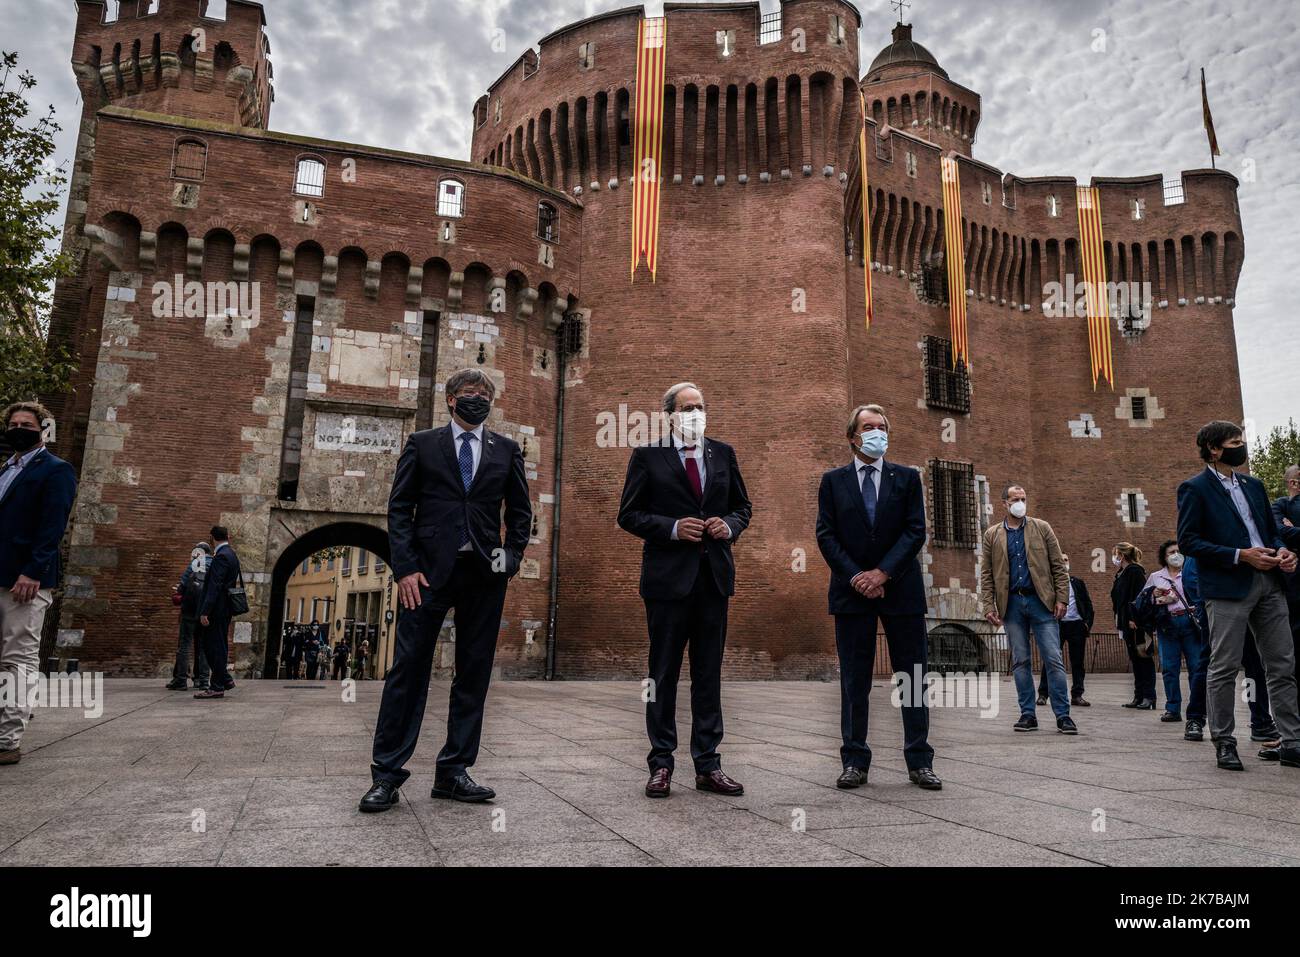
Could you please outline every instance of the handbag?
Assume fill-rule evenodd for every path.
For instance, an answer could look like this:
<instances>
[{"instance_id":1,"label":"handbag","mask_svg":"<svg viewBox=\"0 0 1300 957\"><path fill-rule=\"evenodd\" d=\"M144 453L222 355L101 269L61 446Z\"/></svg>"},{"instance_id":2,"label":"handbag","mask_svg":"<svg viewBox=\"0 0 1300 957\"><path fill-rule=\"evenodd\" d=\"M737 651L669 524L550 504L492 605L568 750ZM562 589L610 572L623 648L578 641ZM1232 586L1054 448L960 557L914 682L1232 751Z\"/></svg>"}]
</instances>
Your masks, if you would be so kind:
<instances>
[{"instance_id":1,"label":"handbag","mask_svg":"<svg viewBox=\"0 0 1300 957\"><path fill-rule=\"evenodd\" d=\"M228 590L228 601L232 617L237 617L249 613L250 609L241 570L239 576L239 582L237 586L232 585Z\"/></svg>"},{"instance_id":2,"label":"handbag","mask_svg":"<svg viewBox=\"0 0 1300 957\"><path fill-rule=\"evenodd\" d=\"M1203 641L1206 637L1200 620L1199 609L1188 602L1185 596L1171 578L1170 583L1171 589L1185 608L1190 619L1193 627L1197 634L1198 641Z\"/></svg>"},{"instance_id":3,"label":"handbag","mask_svg":"<svg viewBox=\"0 0 1300 957\"><path fill-rule=\"evenodd\" d=\"M178 607L182 605L183 601L182 595L178 592L173 592L171 596L171 602L173 606Z\"/></svg>"}]
</instances>

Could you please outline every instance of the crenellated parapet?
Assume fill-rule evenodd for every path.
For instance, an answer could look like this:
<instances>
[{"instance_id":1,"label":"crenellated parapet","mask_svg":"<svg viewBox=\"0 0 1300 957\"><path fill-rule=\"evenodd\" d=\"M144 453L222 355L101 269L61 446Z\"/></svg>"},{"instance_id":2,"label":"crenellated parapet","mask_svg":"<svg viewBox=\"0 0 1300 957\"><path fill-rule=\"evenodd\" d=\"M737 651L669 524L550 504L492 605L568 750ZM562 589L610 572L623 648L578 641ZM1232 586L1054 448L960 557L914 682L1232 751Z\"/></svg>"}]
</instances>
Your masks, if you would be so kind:
<instances>
[{"instance_id":1,"label":"crenellated parapet","mask_svg":"<svg viewBox=\"0 0 1300 957\"><path fill-rule=\"evenodd\" d=\"M668 36L665 76L663 179L664 185L719 186L842 173L852 153L856 130L859 14L844 0L786 0L778 13L764 18L758 4L665 4ZM552 33L523 55L474 103L472 155L485 164L504 167L573 195L620 188L632 176L637 29L645 10L635 6L592 17Z\"/></svg>"},{"instance_id":2,"label":"crenellated parapet","mask_svg":"<svg viewBox=\"0 0 1300 957\"><path fill-rule=\"evenodd\" d=\"M115 20L105 20L110 8L101 0L77 0L78 17L72 62L84 100L94 108L111 104L194 118L216 120L266 129L274 96L270 50L261 3L229 0L225 19L210 15L208 0L122 0Z\"/></svg>"},{"instance_id":3,"label":"crenellated parapet","mask_svg":"<svg viewBox=\"0 0 1300 957\"><path fill-rule=\"evenodd\" d=\"M1077 183L1073 177L1020 177L940 146L914 133L867 120L872 266L880 274L920 284L926 267L941 264L944 254L943 202L940 165L943 155L956 155L960 174L968 299L1022 311L1041 307L1048 285L1084 281L1079 257ZM1234 304L1244 254L1236 178L1222 170L1189 170L1172 182L1158 174L1129 178L1095 177L1089 185L1099 187L1108 282L1141 284L1150 290L1141 303L1148 322L1151 310L1192 305ZM846 196L846 232L854 261L861 263L861 208L857 163L853 164ZM1115 317L1122 324L1136 317Z\"/></svg>"}]
</instances>

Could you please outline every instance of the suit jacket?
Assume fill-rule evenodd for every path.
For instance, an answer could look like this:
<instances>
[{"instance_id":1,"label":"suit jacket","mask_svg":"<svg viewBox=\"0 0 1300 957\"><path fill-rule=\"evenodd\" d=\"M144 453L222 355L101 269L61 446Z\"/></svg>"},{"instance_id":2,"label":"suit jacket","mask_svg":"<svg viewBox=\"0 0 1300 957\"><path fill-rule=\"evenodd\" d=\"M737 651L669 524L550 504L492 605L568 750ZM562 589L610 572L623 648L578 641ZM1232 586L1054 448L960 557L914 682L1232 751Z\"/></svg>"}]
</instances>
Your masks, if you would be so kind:
<instances>
[{"instance_id":1,"label":"suit jacket","mask_svg":"<svg viewBox=\"0 0 1300 957\"><path fill-rule=\"evenodd\" d=\"M1069 583L1074 591L1076 609L1081 618L1089 631L1093 629L1095 618L1095 610L1086 585L1082 579L1074 576L1069 576Z\"/></svg>"},{"instance_id":2,"label":"suit jacket","mask_svg":"<svg viewBox=\"0 0 1300 957\"><path fill-rule=\"evenodd\" d=\"M1284 529L1283 519L1289 520L1295 528L1300 528L1300 495L1289 497L1283 496L1273 502L1272 509L1275 522L1281 534ZM1293 603L1300 601L1300 570L1286 575L1288 599Z\"/></svg>"},{"instance_id":3,"label":"suit jacket","mask_svg":"<svg viewBox=\"0 0 1300 957\"><path fill-rule=\"evenodd\" d=\"M60 583L59 548L76 494L77 482L75 471L69 463L57 457L46 448L37 453L10 484L0 504L0 588L11 589L21 574L38 581L42 589L57 588Z\"/></svg>"},{"instance_id":4,"label":"suit jacket","mask_svg":"<svg viewBox=\"0 0 1300 957\"><path fill-rule=\"evenodd\" d=\"M228 589L239 583L241 572L240 561L232 546L222 545L212 558L205 577L204 589L200 602L199 616L208 616L211 622L230 618L230 611Z\"/></svg>"},{"instance_id":5,"label":"suit jacket","mask_svg":"<svg viewBox=\"0 0 1300 957\"><path fill-rule=\"evenodd\" d=\"M1245 562L1234 563L1235 550L1251 548L1248 531L1230 495L1218 477L1207 467L1180 484L1177 495L1178 511L1177 539L1180 551L1198 560L1200 594L1206 599L1242 600L1249 592L1255 569ZM1300 547L1300 528L1279 529L1262 482L1250 475L1238 473L1237 477L1247 501L1253 520L1265 546L1275 548ZM1281 582L1281 571L1274 571L1277 576Z\"/></svg>"},{"instance_id":6,"label":"suit jacket","mask_svg":"<svg viewBox=\"0 0 1300 957\"><path fill-rule=\"evenodd\" d=\"M927 537L921 481L917 470L884 460L877 499L874 525L868 518L857 476L857 461L825 472L820 483L816 532L819 550L832 571L827 600L830 614L925 615L927 609L924 585L917 557ZM851 581L859 572L880 569L889 575L882 598L868 599L852 588Z\"/></svg>"},{"instance_id":7,"label":"suit jacket","mask_svg":"<svg viewBox=\"0 0 1300 957\"><path fill-rule=\"evenodd\" d=\"M1065 570L1059 543L1049 522L1027 515L1024 520L1024 538L1031 583L1037 596L1050 611L1056 603L1067 604L1070 577ZM980 572L980 600L985 613L995 608L1000 617L1005 617L1010 595L1010 562L1004 521L987 528L983 536Z\"/></svg>"},{"instance_id":8,"label":"suit jacket","mask_svg":"<svg viewBox=\"0 0 1300 957\"><path fill-rule=\"evenodd\" d=\"M448 582L454 569L463 531L468 528L472 549L490 564L503 549L505 562L503 573L512 578L517 572L531 533L532 513L522 451L514 440L484 428L479 465L468 491L463 486L451 425L412 433L398 461L388 507L388 525L393 571L398 579L420 571L434 590ZM505 536L502 542L503 504Z\"/></svg>"},{"instance_id":9,"label":"suit jacket","mask_svg":"<svg viewBox=\"0 0 1300 957\"><path fill-rule=\"evenodd\" d=\"M704 556L720 593L726 597L735 593L735 570L732 547L750 523L752 511L733 447L715 439L701 439L705 468L704 501L696 500L672 434L658 443L633 449L629 462L617 519L618 526L644 540L639 592L644 600L676 600L690 594ZM674 522L685 517L720 517L732 531L729 539L714 539L706 532L700 544L671 538Z\"/></svg>"}]
</instances>

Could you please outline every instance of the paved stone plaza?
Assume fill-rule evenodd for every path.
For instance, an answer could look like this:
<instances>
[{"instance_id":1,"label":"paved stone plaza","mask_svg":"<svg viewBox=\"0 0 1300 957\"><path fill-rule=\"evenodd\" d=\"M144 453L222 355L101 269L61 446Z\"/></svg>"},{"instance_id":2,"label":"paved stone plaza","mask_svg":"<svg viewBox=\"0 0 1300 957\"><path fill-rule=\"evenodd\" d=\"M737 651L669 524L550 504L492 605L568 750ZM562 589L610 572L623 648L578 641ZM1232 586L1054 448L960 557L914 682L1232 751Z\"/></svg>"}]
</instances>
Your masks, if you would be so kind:
<instances>
[{"instance_id":1,"label":"paved stone plaza","mask_svg":"<svg viewBox=\"0 0 1300 957\"><path fill-rule=\"evenodd\" d=\"M273 865L1283 865L1300 863L1300 771L1261 762L1243 740L1244 774L1217 771L1210 742L1184 743L1181 727L1118 706L1132 691L1128 675L1089 678L1090 709L1075 709L1081 735L1013 734L1014 691L1009 679L1000 684L1001 716L985 720L975 710L934 709L931 737L944 790L924 793L908 783L900 751L900 721L882 681L873 696L871 784L856 792L837 791L839 694L835 683L725 683L724 768L747 787L738 800L694 792L689 756L679 754L678 781L666 802L643 798L645 738L636 682L496 682L491 691L477 779L499 791L493 804L463 805L429 799L434 759L442 740L447 683L435 683L419 749L399 807L381 815L362 815L355 807L368 782L369 745L382 684L362 682L355 703L344 703L334 682L243 681L225 700L200 702L151 680L109 679L103 716L93 721L74 711L38 711L17 766L0 767L0 865L212 864Z\"/></svg>"}]
</instances>

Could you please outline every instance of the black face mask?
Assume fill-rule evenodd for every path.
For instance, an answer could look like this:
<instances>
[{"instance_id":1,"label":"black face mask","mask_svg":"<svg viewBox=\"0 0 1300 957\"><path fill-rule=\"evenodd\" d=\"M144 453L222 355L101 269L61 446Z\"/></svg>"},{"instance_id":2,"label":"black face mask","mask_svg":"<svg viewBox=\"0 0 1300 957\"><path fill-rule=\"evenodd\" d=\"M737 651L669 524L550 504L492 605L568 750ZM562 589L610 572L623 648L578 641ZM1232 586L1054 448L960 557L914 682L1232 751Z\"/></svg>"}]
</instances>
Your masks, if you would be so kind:
<instances>
[{"instance_id":1,"label":"black face mask","mask_svg":"<svg viewBox=\"0 0 1300 957\"><path fill-rule=\"evenodd\" d=\"M1229 466L1235 468L1243 465L1247 462L1248 454L1247 446L1242 445L1237 447L1224 448L1221 455L1220 461Z\"/></svg>"},{"instance_id":2,"label":"black face mask","mask_svg":"<svg viewBox=\"0 0 1300 957\"><path fill-rule=\"evenodd\" d=\"M12 427L5 430L4 437L7 445L19 453L24 453L35 447L41 440L41 431L18 427Z\"/></svg>"},{"instance_id":3,"label":"black face mask","mask_svg":"<svg viewBox=\"0 0 1300 957\"><path fill-rule=\"evenodd\" d=\"M460 418L476 427L486 419L490 410L491 404L487 398L477 395L465 395L455 397L454 413Z\"/></svg>"}]
</instances>

